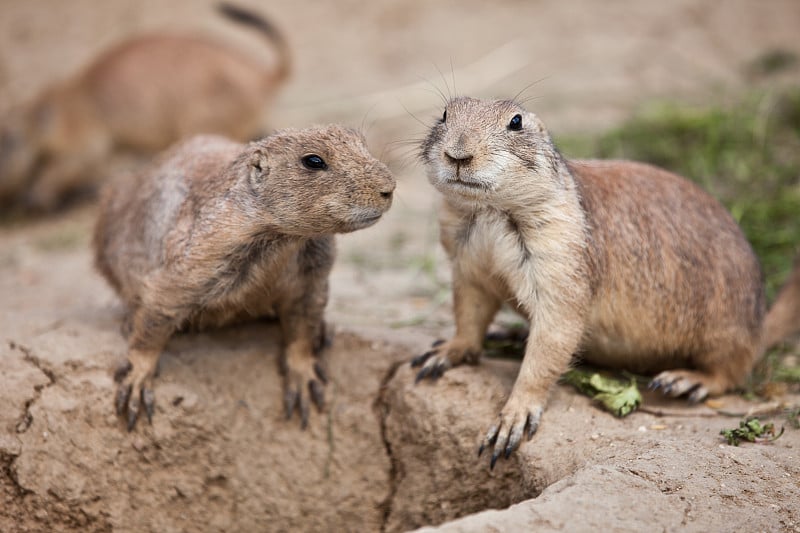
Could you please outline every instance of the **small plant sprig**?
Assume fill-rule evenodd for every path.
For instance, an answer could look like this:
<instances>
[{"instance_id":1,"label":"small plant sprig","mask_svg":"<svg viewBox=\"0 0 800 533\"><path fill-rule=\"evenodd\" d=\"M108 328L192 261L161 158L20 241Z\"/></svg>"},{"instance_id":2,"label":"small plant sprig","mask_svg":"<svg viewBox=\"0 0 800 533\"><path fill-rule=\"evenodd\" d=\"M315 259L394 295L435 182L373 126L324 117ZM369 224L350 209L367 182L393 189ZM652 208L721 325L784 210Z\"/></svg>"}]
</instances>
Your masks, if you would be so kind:
<instances>
[{"instance_id":1,"label":"small plant sprig","mask_svg":"<svg viewBox=\"0 0 800 533\"><path fill-rule=\"evenodd\" d=\"M725 439L729 445L738 446L741 442L745 441L757 443L767 443L772 442L779 438L784 432L783 426L776 435L775 425L771 422L763 424L758 418L748 418L740 421L738 428L721 430L720 433Z\"/></svg>"}]
</instances>

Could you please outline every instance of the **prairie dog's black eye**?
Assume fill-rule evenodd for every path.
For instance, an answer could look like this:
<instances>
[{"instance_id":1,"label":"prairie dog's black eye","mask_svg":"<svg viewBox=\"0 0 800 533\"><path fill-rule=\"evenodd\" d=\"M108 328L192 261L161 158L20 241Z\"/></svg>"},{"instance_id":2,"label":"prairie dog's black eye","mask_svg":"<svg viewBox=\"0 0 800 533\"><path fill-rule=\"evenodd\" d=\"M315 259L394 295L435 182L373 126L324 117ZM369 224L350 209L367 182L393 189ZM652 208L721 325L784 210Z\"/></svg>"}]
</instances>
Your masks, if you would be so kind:
<instances>
[{"instance_id":1,"label":"prairie dog's black eye","mask_svg":"<svg viewBox=\"0 0 800 533\"><path fill-rule=\"evenodd\" d=\"M510 130L517 131L522 129L522 117L520 114L516 114L511 120L508 125L508 129Z\"/></svg>"},{"instance_id":2,"label":"prairie dog's black eye","mask_svg":"<svg viewBox=\"0 0 800 533\"><path fill-rule=\"evenodd\" d=\"M324 170L328 168L327 163L319 156L315 154L309 154L304 156L303 156L301 160L303 165L307 168L311 170Z\"/></svg>"},{"instance_id":3,"label":"prairie dog's black eye","mask_svg":"<svg viewBox=\"0 0 800 533\"><path fill-rule=\"evenodd\" d=\"M446 122L447 114L446 109L443 113L441 120L442 123L444 123Z\"/></svg>"}]
</instances>

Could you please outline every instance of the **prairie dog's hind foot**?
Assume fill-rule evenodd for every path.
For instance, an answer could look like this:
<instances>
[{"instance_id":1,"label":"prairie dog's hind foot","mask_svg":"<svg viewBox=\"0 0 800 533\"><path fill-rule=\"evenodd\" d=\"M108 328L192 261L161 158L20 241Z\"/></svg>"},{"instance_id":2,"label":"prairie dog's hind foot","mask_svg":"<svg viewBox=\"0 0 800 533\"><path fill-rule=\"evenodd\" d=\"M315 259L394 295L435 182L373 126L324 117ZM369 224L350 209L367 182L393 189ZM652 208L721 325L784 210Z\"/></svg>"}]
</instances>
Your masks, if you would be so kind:
<instances>
[{"instance_id":1,"label":"prairie dog's hind foot","mask_svg":"<svg viewBox=\"0 0 800 533\"><path fill-rule=\"evenodd\" d=\"M452 367L465 363L476 365L480 357L480 348L476 348L465 342L456 338L449 341L438 340L433 343L430 350L412 359L410 363L413 368L421 367L415 379L415 384L426 378L434 381L443 375L445 371Z\"/></svg>"},{"instance_id":2,"label":"prairie dog's hind foot","mask_svg":"<svg viewBox=\"0 0 800 533\"><path fill-rule=\"evenodd\" d=\"M685 395L690 403L698 403L710 396L722 394L735 385L720 375L700 371L676 369L662 372L653 378L648 386L650 390L661 390L665 395L676 398Z\"/></svg>"}]
</instances>

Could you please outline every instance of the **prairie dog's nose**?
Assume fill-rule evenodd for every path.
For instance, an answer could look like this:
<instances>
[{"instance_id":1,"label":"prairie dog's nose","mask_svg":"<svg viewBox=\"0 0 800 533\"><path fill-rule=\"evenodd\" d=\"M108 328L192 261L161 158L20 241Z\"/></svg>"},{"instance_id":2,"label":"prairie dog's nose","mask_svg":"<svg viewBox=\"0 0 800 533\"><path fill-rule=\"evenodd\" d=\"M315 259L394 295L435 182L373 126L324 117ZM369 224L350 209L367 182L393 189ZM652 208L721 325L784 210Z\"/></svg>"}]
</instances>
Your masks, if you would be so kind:
<instances>
[{"instance_id":1,"label":"prairie dog's nose","mask_svg":"<svg viewBox=\"0 0 800 533\"><path fill-rule=\"evenodd\" d=\"M462 164L469 164L473 157L474 156L458 152L454 153L449 150L445 150L444 154L446 159L451 163L459 165Z\"/></svg>"},{"instance_id":2,"label":"prairie dog's nose","mask_svg":"<svg viewBox=\"0 0 800 533\"><path fill-rule=\"evenodd\" d=\"M392 176L388 175L386 179L381 184L379 188L379 192L381 197L385 199L391 199L396 186L396 182Z\"/></svg>"},{"instance_id":3,"label":"prairie dog's nose","mask_svg":"<svg viewBox=\"0 0 800 533\"><path fill-rule=\"evenodd\" d=\"M473 152L472 147L474 143L471 140L470 136L465 132L461 132L456 141L448 144L444 151L445 158L451 163L456 165L469 164L473 157Z\"/></svg>"}]
</instances>

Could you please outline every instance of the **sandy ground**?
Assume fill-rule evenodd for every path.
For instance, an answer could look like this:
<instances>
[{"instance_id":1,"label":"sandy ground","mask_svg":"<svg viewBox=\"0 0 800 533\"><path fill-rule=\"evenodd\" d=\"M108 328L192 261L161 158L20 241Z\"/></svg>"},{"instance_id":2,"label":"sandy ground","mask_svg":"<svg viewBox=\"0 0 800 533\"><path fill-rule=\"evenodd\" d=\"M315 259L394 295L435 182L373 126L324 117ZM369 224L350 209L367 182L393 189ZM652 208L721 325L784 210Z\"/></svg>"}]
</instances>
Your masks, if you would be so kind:
<instances>
[{"instance_id":1,"label":"sandy ground","mask_svg":"<svg viewBox=\"0 0 800 533\"><path fill-rule=\"evenodd\" d=\"M518 363L498 361L449 373L436 387L412 387L410 369L400 363L452 328L447 268L436 241L435 198L414 158L414 142L441 110L441 94L511 97L520 92L555 133L595 131L619 122L642 104L660 98L701 103L722 101L750 89L800 81L797 68L771 79L754 79L746 68L757 57L776 48L800 54L800 4L794 1L664 2L454 2L292 2L246 3L271 16L288 33L295 59L295 74L271 113L271 128L339 121L365 129L374 152L387 161L399 180L395 206L376 227L341 238L328 315L339 331L330 356L333 370L329 408L305 432L280 417L276 327L256 324L174 339L164 359L156 391L159 403L154 423L127 435L113 415L111 369L126 351L118 329L120 308L112 292L92 270L88 245L95 209L90 205L41 220L17 222L0 230L0 530L234 531L239 530L407 530L521 502L503 515L480 515L446 527L453 531L497 529L587 530L601 526L620 529L800 531L800 472L796 466L800 432L791 429L773 445L724 446L716 433L737 420L668 402L669 417L640 413L621 421L604 414L569 389L557 389L539 434L493 473L474 457L476 439L509 392ZM0 112L10 108L54 81L70 75L104 47L126 36L164 28L210 33L259 53L256 39L214 16L212 1L0 1ZM743 412L754 406L726 397L727 407Z\"/></svg>"}]
</instances>

